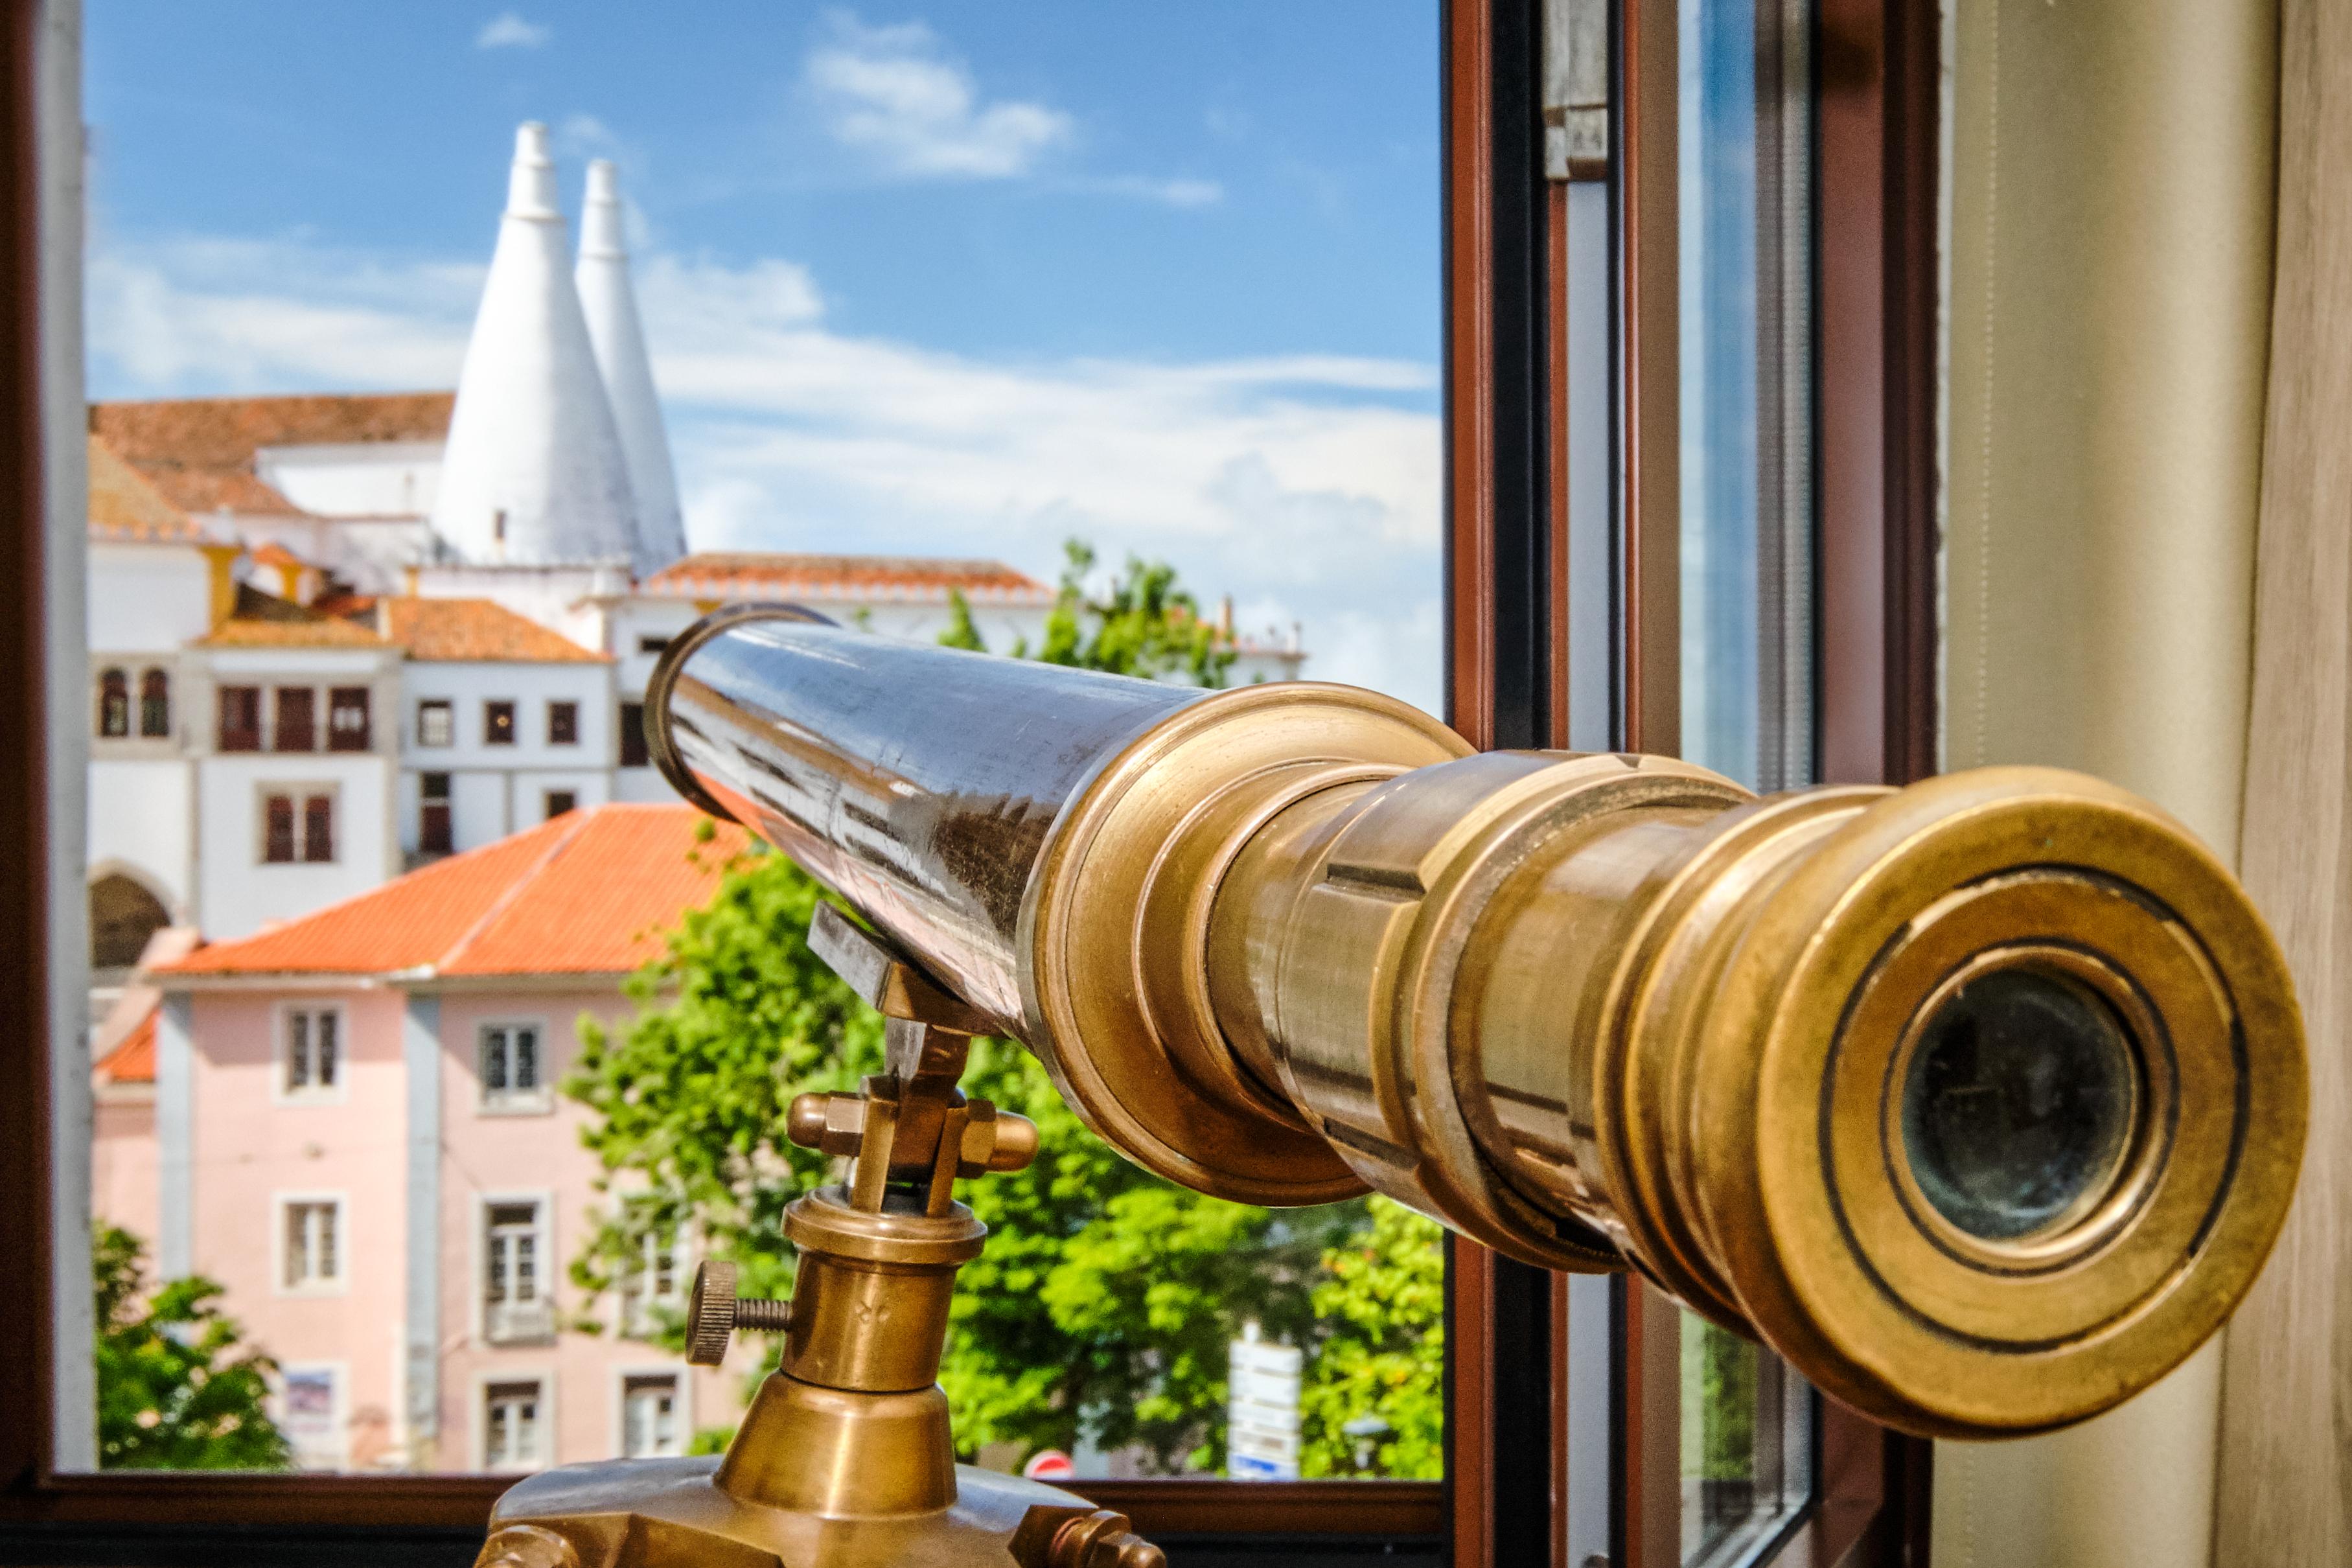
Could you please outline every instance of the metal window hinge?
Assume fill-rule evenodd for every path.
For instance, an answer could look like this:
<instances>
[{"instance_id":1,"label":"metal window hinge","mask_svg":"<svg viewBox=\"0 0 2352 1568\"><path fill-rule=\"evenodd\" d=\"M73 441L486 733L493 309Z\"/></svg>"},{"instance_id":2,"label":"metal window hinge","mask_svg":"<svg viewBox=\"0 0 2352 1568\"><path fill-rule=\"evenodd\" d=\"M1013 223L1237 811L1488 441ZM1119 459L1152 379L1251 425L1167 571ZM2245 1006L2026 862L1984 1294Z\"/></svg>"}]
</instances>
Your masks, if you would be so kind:
<instances>
[{"instance_id":1,"label":"metal window hinge","mask_svg":"<svg viewBox=\"0 0 2352 1568\"><path fill-rule=\"evenodd\" d=\"M1544 67L1543 104L1547 178L1557 181L1597 181L1606 179L1609 148L1608 0L1545 0L1543 32Z\"/></svg>"}]
</instances>

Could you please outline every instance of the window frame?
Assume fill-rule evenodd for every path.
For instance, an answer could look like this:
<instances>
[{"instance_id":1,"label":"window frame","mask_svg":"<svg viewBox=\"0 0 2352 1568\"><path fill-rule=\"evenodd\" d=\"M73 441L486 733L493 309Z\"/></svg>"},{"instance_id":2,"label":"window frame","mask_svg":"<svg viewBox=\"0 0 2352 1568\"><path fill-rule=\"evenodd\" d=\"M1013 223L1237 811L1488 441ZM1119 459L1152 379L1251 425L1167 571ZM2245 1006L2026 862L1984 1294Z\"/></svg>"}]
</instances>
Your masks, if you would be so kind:
<instances>
[{"instance_id":1,"label":"window frame","mask_svg":"<svg viewBox=\"0 0 2352 1568\"><path fill-rule=\"evenodd\" d=\"M612 1372L613 1414L611 1431L613 1451L624 1458L662 1456L663 1450L657 1448L646 1455L630 1454L627 1444L628 1405L632 1384L665 1380L670 1384L673 1401L672 1420L675 1446L668 1453L684 1454L695 1430L693 1414L693 1380L690 1367L678 1363L616 1366Z\"/></svg>"},{"instance_id":2,"label":"window frame","mask_svg":"<svg viewBox=\"0 0 2352 1568\"><path fill-rule=\"evenodd\" d=\"M556 1108L545 1052L550 1035L546 1020L536 1016L483 1018L476 1026L477 1114L487 1116L551 1115ZM507 1076L512 1077L512 1038L518 1031L532 1032L535 1085L528 1089L489 1088L488 1068L490 1035L500 1031L508 1036Z\"/></svg>"},{"instance_id":3,"label":"window frame","mask_svg":"<svg viewBox=\"0 0 2352 1568\"><path fill-rule=\"evenodd\" d=\"M545 700L546 743L549 747L580 745L580 719L581 704L577 699L551 698Z\"/></svg>"},{"instance_id":4,"label":"window frame","mask_svg":"<svg viewBox=\"0 0 2352 1568\"><path fill-rule=\"evenodd\" d=\"M165 667L150 665L141 668L136 700L138 718L137 736L143 740L171 740L173 733L173 712L171 689L171 673ZM151 717L157 721L151 726Z\"/></svg>"},{"instance_id":5,"label":"window frame","mask_svg":"<svg viewBox=\"0 0 2352 1568\"><path fill-rule=\"evenodd\" d=\"M347 1101L351 1053L348 1007L341 1001L292 1000L276 1004L270 1010L272 1038L272 1105L296 1107L339 1104ZM292 1020L298 1014L312 1020L311 1067L316 1077L316 1020L330 1016L335 1023L334 1078L332 1083L295 1086L289 1082L292 1061Z\"/></svg>"},{"instance_id":6,"label":"window frame","mask_svg":"<svg viewBox=\"0 0 2352 1568\"><path fill-rule=\"evenodd\" d=\"M110 665L99 671L96 685L96 715L93 729L94 738L102 741L127 740L133 735L132 721L133 702L128 669L121 665Z\"/></svg>"},{"instance_id":7,"label":"window frame","mask_svg":"<svg viewBox=\"0 0 2352 1568\"><path fill-rule=\"evenodd\" d=\"M557 1300L559 1279L556 1258L554 1197L552 1191L503 1189L473 1194L472 1274L470 1338L473 1349L483 1350L553 1348L561 1339L562 1324ZM551 1329L543 1335L492 1334L493 1215L499 1210L525 1207L531 1209L533 1302L544 1303ZM515 1306L511 1298L499 1305Z\"/></svg>"},{"instance_id":8,"label":"window frame","mask_svg":"<svg viewBox=\"0 0 2352 1568\"><path fill-rule=\"evenodd\" d=\"M482 704L482 745L486 747L515 747L520 744L519 701L512 699L485 699ZM500 733L502 719L504 733Z\"/></svg>"},{"instance_id":9,"label":"window frame","mask_svg":"<svg viewBox=\"0 0 2352 1568\"><path fill-rule=\"evenodd\" d=\"M363 685L328 687L325 750L331 753L362 754L373 751L373 688ZM344 715L354 711L359 716L354 734L346 740L344 727L339 722Z\"/></svg>"},{"instance_id":10,"label":"window frame","mask_svg":"<svg viewBox=\"0 0 2352 1568\"><path fill-rule=\"evenodd\" d=\"M351 1245L348 1194L341 1190L302 1190L273 1191L270 1199L272 1224L272 1295L278 1298L328 1298L349 1294ZM336 1271L331 1276L306 1275L300 1281L290 1279L289 1224L296 1209L323 1209L331 1217L331 1230Z\"/></svg>"},{"instance_id":11,"label":"window frame","mask_svg":"<svg viewBox=\"0 0 2352 1568\"><path fill-rule=\"evenodd\" d=\"M556 1428L556 1405L557 1372L551 1368L515 1369L478 1370L472 1379L469 1450L473 1468L502 1491L518 1478L550 1468L552 1458L544 1452L535 1453L532 1463L490 1471L489 1468L490 1402L493 1389L530 1385L536 1387L534 1424L541 1450L552 1445L546 1440Z\"/></svg>"},{"instance_id":12,"label":"window frame","mask_svg":"<svg viewBox=\"0 0 2352 1568\"><path fill-rule=\"evenodd\" d=\"M455 700L447 698L420 698L416 704L415 744L421 750L452 750L456 745ZM436 740L427 735L427 715L436 716L446 721L441 739Z\"/></svg>"},{"instance_id":13,"label":"window frame","mask_svg":"<svg viewBox=\"0 0 2352 1568\"><path fill-rule=\"evenodd\" d=\"M319 752L318 688L303 683L274 684L269 689L268 750L275 754L308 754Z\"/></svg>"}]
</instances>

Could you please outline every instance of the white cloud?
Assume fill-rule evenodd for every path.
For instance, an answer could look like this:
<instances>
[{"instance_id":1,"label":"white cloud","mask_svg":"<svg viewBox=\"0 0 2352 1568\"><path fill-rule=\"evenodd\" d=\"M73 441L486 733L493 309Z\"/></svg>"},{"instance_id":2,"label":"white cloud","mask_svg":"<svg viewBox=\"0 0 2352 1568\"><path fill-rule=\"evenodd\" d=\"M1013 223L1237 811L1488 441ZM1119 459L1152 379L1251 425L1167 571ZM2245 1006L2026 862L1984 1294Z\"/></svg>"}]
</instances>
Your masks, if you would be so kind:
<instances>
[{"instance_id":1,"label":"white cloud","mask_svg":"<svg viewBox=\"0 0 2352 1568\"><path fill-rule=\"evenodd\" d=\"M829 135L873 160L881 172L904 177L1003 178L1027 174L1044 153L1072 140L1075 127L1070 116L1039 102L1013 100L983 101L967 67L948 54L937 35L920 22L870 28L844 12L828 16L825 37L806 58L803 79Z\"/></svg>"},{"instance_id":2,"label":"white cloud","mask_svg":"<svg viewBox=\"0 0 2352 1568\"><path fill-rule=\"evenodd\" d=\"M515 12L509 10L484 26L476 37L476 48L486 50L505 47L535 48L542 47L551 40L553 29L550 25L530 23Z\"/></svg>"},{"instance_id":3,"label":"white cloud","mask_svg":"<svg viewBox=\"0 0 2352 1568\"><path fill-rule=\"evenodd\" d=\"M640 294L684 488L689 535L698 546L998 556L1050 580L1066 537L1087 538L1111 564L1131 552L1171 561L1206 603L1232 593L1244 631L1304 626L1313 676L1374 686L1433 708L1438 700L1440 449L1437 420L1419 405L1434 379L1425 364L1335 355L1294 355L1164 363L1100 360L999 363L830 329L820 289L803 267L775 258L739 267L656 251L639 260ZM453 385L482 269L377 258L287 242L187 241L94 258L89 273L95 381L103 396Z\"/></svg>"}]
</instances>

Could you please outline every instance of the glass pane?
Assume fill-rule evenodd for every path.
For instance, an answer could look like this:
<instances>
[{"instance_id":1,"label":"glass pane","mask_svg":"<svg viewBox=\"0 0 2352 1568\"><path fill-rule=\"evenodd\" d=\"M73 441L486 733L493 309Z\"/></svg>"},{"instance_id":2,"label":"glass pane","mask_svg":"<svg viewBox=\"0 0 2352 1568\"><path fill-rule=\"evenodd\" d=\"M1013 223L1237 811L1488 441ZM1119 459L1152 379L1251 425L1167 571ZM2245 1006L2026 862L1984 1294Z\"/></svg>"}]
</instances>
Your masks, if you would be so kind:
<instances>
[{"instance_id":1,"label":"glass pane","mask_svg":"<svg viewBox=\"0 0 2352 1568\"><path fill-rule=\"evenodd\" d=\"M656 658L714 603L790 598L878 634L1226 686L1313 676L1440 704L1439 166L1435 0L1105 8L1069 1L937 17L774 5L334 8L272 2L222 13L86 0L89 553L89 898L100 929L90 1174L105 1303L93 1346L105 1411L66 1413L59 1447L74 1462L392 1472L517 1468L723 1443L776 1347L748 1334L719 1370L684 1364L682 1294L699 1257L739 1262L747 1295L787 1295L796 1268L779 1215L827 1165L784 1142L790 1100L880 1070L881 1025L808 951L809 879L677 798L651 765L640 721ZM963 1458L1044 1474L1434 1477L1442 1468L1443 1274L1436 1226L1375 1202L1284 1214L1198 1198L1143 1175L1081 1127L1023 1050L986 1043L966 1085L1041 1124L1040 1164L965 1185L992 1239L966 1274L944 1373ZM155 1342L226 1345L191 1373L239 1391L235 1427L123 1440L125 1374ZM169 670L189 722L143 721L147 669Z\"/></svg>"},{"instance_id":2,"label":"glass pane","mask_svg":"<svg viewBox=\"0 0 2352 1568\"><path fill-rule=\"evenodd\" d=\"M1681 168L1683 730L1685 756L1765 792L1811 779L1811 375L1807 310L1811 284L1810 9L1789 0L1681 0ZM1682 1558L1686 1564L1737 1564L1760 1552L1809 1498L1811 1393L1771 1351L1688 1313L1682 1330Z\"/></svg>"}]
</instances>

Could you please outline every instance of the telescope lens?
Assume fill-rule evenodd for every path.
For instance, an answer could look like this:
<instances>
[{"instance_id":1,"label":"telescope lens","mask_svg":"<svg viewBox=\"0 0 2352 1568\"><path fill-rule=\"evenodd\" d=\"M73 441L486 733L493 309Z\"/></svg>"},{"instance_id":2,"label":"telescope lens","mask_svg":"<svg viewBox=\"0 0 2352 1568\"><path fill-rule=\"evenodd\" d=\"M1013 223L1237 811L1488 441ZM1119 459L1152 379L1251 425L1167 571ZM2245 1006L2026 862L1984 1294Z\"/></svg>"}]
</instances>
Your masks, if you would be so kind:
<instances>
[{"instance_id":1,"label":"telescope lens","mask_svg":"<svg viewBox=\"0 0 2352 1568\"><path fill-rule=\"evenodd\" d=\"M2076 982L2030 967L1997 970L1968 982L1939 1006L1922 1034L1905 1079L1902 1121L1906 1151L1919 1191L1943 1217L1971 1237L1992 1242L2014 1241L2054 1226L2090 1207L2112 1179L2129 1142L2137 1093L2132 1046L2107 1004Z\"/></svg>"}]
</instances>

